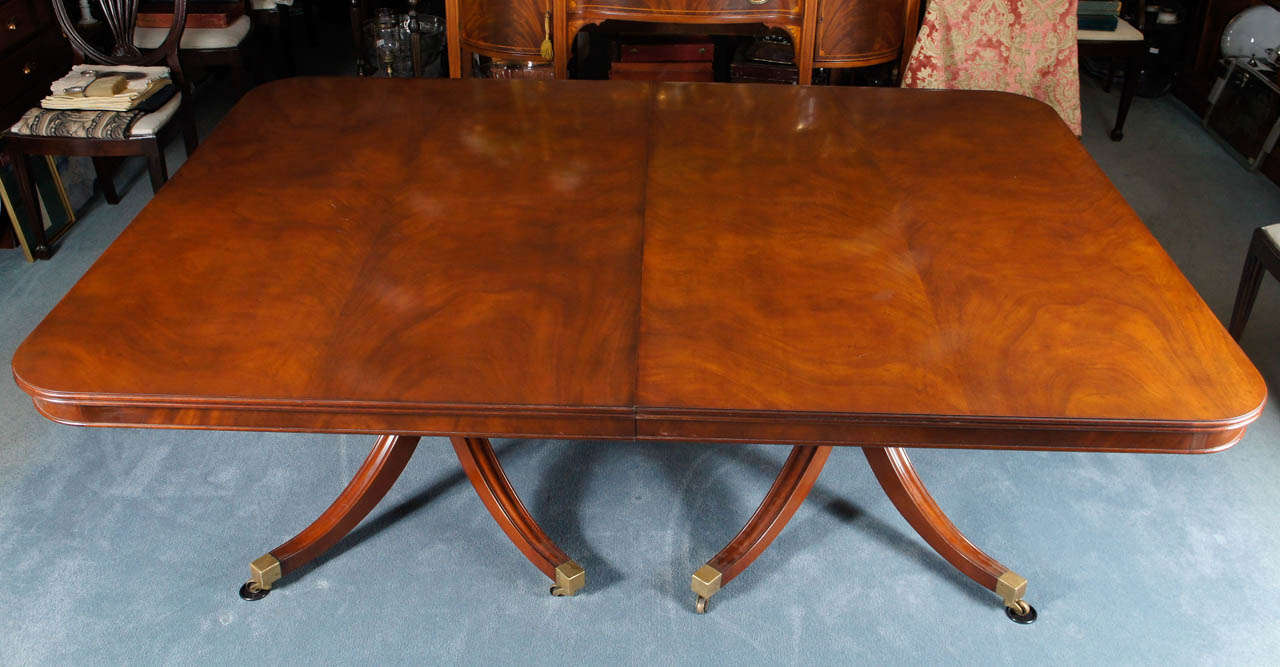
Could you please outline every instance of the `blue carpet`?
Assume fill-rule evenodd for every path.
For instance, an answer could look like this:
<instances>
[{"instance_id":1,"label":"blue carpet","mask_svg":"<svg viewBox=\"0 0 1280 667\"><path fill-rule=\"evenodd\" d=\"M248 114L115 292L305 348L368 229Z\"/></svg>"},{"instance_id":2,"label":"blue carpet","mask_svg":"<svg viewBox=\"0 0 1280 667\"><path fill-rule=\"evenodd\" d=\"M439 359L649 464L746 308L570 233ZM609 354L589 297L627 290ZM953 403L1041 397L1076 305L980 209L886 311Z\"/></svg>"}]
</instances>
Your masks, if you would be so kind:
<instances>
[{"instance_id":1,"label":"blue carpet","mask_svg":"<svg viewBox=\"0 0 1280 667\"><path fill-rule=\"evenodd\" d=\"M1273 400L1241 444L1220 455L1194 456L918 451L914 460L939 502L971 540L1031 580L1028 598L1041 612L1037 624L1022 627L1006 620L995 597L956 573L919 539L883 496L857 450L836 450L808 502L768 552L715 598L709 615L694 615L688 576L735 533L763 495L788 450L769 446L706 446L506 440L494 443L515 485L546 529L588 572L588 588L576 598L551 598L547 581L508 543L465 480L445 439L427 439L380 508L337 549L254 604L235 596L250 561L285 540L323 511L355 471L373 441L370 437L93 429L58 426L39 417L24 394L10 381L0 383L0 660L10 664L143 663L675 663L1053 663L1276 664L1280 644L1280 415ZM1172 99L1136 100L1122 144L1105 138L1117 97L1085 85L1086 145L1220 317L1227 318L1251 228L1280 220L1280 190L1235 163ZM53 261L26 265L18 252L0 252L0 356L3 360L151 197L139 164L119 181L126 200L115 208L93 200ZM1243 345L1269 381L1280 379L1280 285L1268 278ZM168 153L170 166L182 163L177 144Z\"/></svg>"}]
</instances>

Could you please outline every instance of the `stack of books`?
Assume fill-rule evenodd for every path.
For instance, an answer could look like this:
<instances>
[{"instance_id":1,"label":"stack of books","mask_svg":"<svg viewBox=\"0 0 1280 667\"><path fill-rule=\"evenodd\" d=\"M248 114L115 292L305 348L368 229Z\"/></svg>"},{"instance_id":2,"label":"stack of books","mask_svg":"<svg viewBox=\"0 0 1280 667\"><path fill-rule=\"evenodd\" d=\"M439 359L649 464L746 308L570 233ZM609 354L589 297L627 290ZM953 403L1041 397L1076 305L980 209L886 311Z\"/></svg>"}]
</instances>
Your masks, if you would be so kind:
<instances>
[{"instance_id":1,"label":"stack of books","mask_svg":"<svg viewBox=\"0 0 1280 667\"><path fill-rule=\"evenodd\" d=\"M175 90L166 67L151 67L96 65L75 65L69 74L51 83L51 94L41 101L41 106L46 109L112 111L153 111L173 96Z\"/></svg>"},{"instance_id":2,"label":"stack of books","mask_svg":"<svg viewBox=\"0 0 1280 667\"><path fill-rule=\"evenodd\" d=\"M1078 10L1078 30L1104 31L1115 31L1118 25L1121 1L1117 0L1080 0Z\"/></svg>"}]
</instances>

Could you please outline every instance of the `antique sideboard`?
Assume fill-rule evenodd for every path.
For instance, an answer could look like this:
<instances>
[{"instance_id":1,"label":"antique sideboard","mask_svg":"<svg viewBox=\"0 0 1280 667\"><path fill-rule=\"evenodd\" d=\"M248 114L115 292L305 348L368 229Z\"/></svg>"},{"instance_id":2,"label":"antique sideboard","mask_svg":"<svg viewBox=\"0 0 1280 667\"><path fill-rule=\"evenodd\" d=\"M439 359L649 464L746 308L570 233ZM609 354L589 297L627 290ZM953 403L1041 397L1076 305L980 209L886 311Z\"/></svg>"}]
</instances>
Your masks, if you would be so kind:
<instances>
[{"instance_id":1,"label":"antique sideboard","mask_svg":"<svg viewBox=\"0 0 1280 667\"><path fill-rule=\"evenodd\" d=\"M919 0L446 0L450 73L455 78L468 75L472 53L509 61L553 63L556 78L567 78L572 40L582 27L610 20L696 24L757 24L786 31L793 41L800 84L810 83L813 67L833 68L867 66L891 61L910 51L918 25ZM545 58L541 47L549 38L554 56Z\"/></svg>"}]
</instances>

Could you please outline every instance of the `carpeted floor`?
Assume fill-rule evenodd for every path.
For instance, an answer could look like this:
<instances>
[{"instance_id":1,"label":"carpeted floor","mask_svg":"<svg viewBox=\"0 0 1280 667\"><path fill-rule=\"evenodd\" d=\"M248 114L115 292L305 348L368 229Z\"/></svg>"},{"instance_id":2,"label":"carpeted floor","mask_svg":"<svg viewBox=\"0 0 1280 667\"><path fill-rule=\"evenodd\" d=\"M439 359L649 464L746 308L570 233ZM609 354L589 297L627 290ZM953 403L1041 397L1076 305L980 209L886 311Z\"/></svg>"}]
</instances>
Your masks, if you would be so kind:
<instances>
[{"instance_id":1,"label":"carpeted floor","mask_svg":"<svg viewBox=\"0 0 1280 667\"><path fill-rule=\"evenodd\" d=\"M1028 627L1008 622L995 597L956 573L920 540L887 502L856 449L836 451L808 502L769 551L714 599L710 614L694 615L689 574L731 537L757 504L787 452L784 447L498 441L499 454L535 517L588 571L589 587L576 598L551 598L547 581L508 543L466 482L445 439L424 440L408 470L370 519L331 554L254 604L236 597L250 561L291 536L326 508L361 462L373 438L73 428L43 420L10 380L0 387L0 661L9 664L162 663L405 663L448 662L805 663L847 661L882 663L1274 663L1280 651L1280 415L1273 400L1242 443L1225 453L1201 457L924 451L914 454L921 474L952 519L976 543L1028 578L1040 621ZM1084 142L1218 315L1227 317L1251 228L1280 219L1280 189L1239 167L1172 98L1136 101L1122 144L1105 138L1116 99L1086 83ZM18 252L0 252L0 358L4 359L152 195L140 165L130 165L125 201L114 208L95 198L53 261L26 264ZM1269 381L1280 380L1280 285L1268 278L1243 346ZM181 164L181 147L173 145L168 163Z\"/></svg>"}]
</instances>

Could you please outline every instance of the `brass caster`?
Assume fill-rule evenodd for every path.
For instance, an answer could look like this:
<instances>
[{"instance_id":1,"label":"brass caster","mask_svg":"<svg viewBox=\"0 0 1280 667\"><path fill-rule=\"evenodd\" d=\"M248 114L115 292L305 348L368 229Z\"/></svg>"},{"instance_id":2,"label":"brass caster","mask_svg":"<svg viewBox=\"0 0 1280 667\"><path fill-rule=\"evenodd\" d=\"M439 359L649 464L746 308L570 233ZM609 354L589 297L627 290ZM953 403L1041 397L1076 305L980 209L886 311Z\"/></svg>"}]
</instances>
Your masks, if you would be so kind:
<instances>
[{"instance_id":1,"label":"brass caster","mask_svg":"<svg viewBox=\"0 0 1280 667\"><path fill-rule=\"evenodd\" d=\"M695 611L699 614L704 614L708 611L710 597L698 596L695 605Z\"/></svg>"},{"instance_id":2,"label":"brass caster","mask_svg":"<svg viewBox=\"0 0 1280 667\"><path fill-rule=\"evenodd\" d=\"M1037 618L1037 612L1034 607L1024 600L1017 600L1011 605L1004 608L1006 614L1009 619L1020 624L1032 624Z\"/></svg>"},{"instance_id":3,"label":"brass caster","mask_svg":"<svg viewBox=\"0 0 1280 667\"><path fill-rule=\"evenodd\" d=\"M559 597L569 597L574 595L574 592L570 591L562 586L552 585L549 592L552 596Z\"/></svg>"},{"instance_id":4,"label":"brass caster","mask_svg":"<svg viewBox=\"0 0 1280 667\"><path fill-rule=\"evenodd\" d=\"M265 598L269 593L271 589L264 589L260 587L257 582L251 580L242 585L239 590L239 595L243 600L250 601L256 601Z\"/></svg>"}]
</instances>

